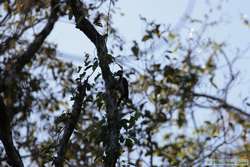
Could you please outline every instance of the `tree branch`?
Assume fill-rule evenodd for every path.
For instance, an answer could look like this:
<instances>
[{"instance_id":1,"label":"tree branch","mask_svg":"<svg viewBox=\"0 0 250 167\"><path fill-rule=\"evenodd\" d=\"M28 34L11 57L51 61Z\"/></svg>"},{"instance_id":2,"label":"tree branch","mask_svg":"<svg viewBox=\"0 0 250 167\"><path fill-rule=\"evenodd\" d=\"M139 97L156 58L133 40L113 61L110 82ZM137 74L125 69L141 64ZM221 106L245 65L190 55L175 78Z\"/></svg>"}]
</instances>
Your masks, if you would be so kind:
<instances>
[{"instance_id":1,"label":"tree branch","mask_svg":"<svg viewBox=\"0 0 250 167\"><path fill-rule=\"evenodd\" d=\"M26 26L20 30L19 26L18 28L17 26L17 32L13 33L13 35L8 37L6 40L1 43L0 44L0 55L3 55L8 49L12 49L10 48L11 46L13 41L17 41L24 33L24 31L25 33L27 29L28 30L32 27L38 24L44 20L46 18L41 19L37 20L37 22L31 25ZM20 24L24 25L24 22L26 21L24 21L21 23Z\"/></svg>"},{"instance_id":2,"label":"tree branch","mask_svg":"<svg viewBox=\"0 0 250 167\"><path fill-rule=\"evenodd\" d=\"M51 3L51 13L48 19L48 21L47 23L41 32L37 35L33 41L28 47L27 49L22 55L18 56L14 62L13 67L15 71L19 71L23 69L24 66L28 63L35 57L35 53L39 50L41 46L47 37L51 32L52 31L55 24L59 17L59 11L60 7L59 2L58 0L52 0Z\"/></svg>"},{"instance_id":3,"label":"tree branch","mask_svg":"<svg viewBox=\"0 0 250 167\"><path fill-rule=\"evenodd\" d=\"M103 79L105 80L106 84L110 82L112 79L112 74L107 61L105 61L108 52L106 44L105 37L101 35L89 21L85 17L84 9L81 1L77 0L69 0L70 5L72 9L75 18L76 24L76 28L77 28L82 31L95 46L97 50L98 54L97 53L100 62L99 64L102 71Z\"/></svg>"},{"instance_id":4,"label":"tree branch","mask_svg":"<svg viewBox=\"0 0 250 167\"><path fill-rule=\"evenodd\" d=\"M217 102L221 104L223 108L228 108L233 110L237 112L243 116L246 117L247 120L250 120L250 114L243 110L235 106L230 104L224 100L220 98L210 95L201 93L193 93L193 96L197 97L201 97L205 98L210 99Z\"/></svg>"},{"instance_id":5,"label":"tree branch","mask_svg":"<svg viewBox=\"0 0 250 167\"><path fill-rule=\"evenodd\" d=\"M117 84L112 72L109 67L109 61L107 57L108 51L106 44L106 40L104 36L101 35L89 21L85 17L85 13L84 9L83 4L80 0L68 0L70 6L71 6L73 14L75 18L76 23L76 27L84 33L95 46L97 50L97 54L100 68L101 68L102 76L105 82L106 105L107 121L109 131L106 133L104 145L105 147L105 153L106 155L104 159L104 167L115 167L118 159L120 155L120 143L119 145L120 128L119 124L120 120L120 116L117 110L118 104L116 97L111 93L115 91L114 89L114 85Z\"/></svg>"},{"instance_id":6,"label":"tree branch","mask_svg":"<svg viewBox=\"0 0 250 167\"><path fill-rule=\"evenodd\" d=\"M63 167L64 158L66 151L67 146L69 142L70 137L72 134L75 128L80 116L83 104L83 101L86 96L86 84L88 84L86 80L84 83L84 84L79 83L77 89L77 91L75 99L73 106L72 112L70 118L67 123L62 137L59 142L57 154L57 156L54 161L55 166L58 167Z\"/></svg>"},{"instance_id":7,"label":"tree branch","mask_svg":"<svg viewBox=\"0 0 250 167\"><path fill-rule=\"evenodd\" d=\"M23 163L22 161L19 153L15 147L13 142L11 128L11 121L9 117L9 115L6 109L2 96L0 96L0 139L2 142L4 146L6 154L7 154L7 160L8 164L14 167L23 167Z\"/></svg>"}]
</instances>

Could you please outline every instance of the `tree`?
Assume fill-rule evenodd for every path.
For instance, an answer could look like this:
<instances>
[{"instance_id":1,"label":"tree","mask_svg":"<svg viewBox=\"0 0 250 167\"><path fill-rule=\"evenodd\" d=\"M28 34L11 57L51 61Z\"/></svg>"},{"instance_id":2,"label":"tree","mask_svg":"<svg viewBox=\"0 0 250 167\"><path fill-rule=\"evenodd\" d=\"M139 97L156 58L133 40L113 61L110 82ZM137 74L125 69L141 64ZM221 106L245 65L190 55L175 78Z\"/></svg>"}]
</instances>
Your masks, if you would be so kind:
<instances>
[{"instance_id":1,"label":"tree","mask_svg":"<svg viewBox=\"0 0 250 167\"><path fill-rule=\"evenodd\" d=\"M113 0L99 0L88 2L77 0L62 1L58 0L35 1L29 0L5 0L0 2L1 9L0 22L1 33L0 38L0 78L0 139L2 143L0 155L0 166L8 165L17 167L28 166L103 166L107 167L124 166L192 166L203 163L207 158L218 157L234 153L237 148L243 153L247 152L249 142L248 133L250 114L245 108L236 106L228 101L228 95L239 74L234 68L232 60L227 55L225 42L219 42L204 35L205 29L212 28L219 23L215 20L211 21L206 16L203 21L187 17L189 25L202 27L201 32L190 40L186 39L185 35L175 32L161 24L148 20L142 16L141 19L147 27L141 41L133 41L131 48L131 54L124 56L132 62L137 59L143 70L133 67L129 68L124 64L117 61L115 54L123 52L124 44L117 31L111 24L112 15L115 11L109 9L117 2ZM97 51L96 55L84 54L82 63L79 67L59 57L56 45L46 41L59 19L67 17L73 21L76 26L94 45ZM213 117L198 123L199 111L213 112ZM227 77L225 84L217 81L223 72ZM154 44L163 40L162 49L154 48ZM238 142L239 146L229 150L230 144ZM206 51L201 55L196 55L199 47ZM112 39L112 48L107 43L107 38ZM108 6L109 12L103 12L102 8ZM117 66L114 70L110 68L110 64ZM222 64L226 64L226 68L218 68ZM127 90L129 88L129 98L127 99ZM102 34L97 27L102 27ZM150 46L143 49L142 45Z\"/></svg>"}]
</instances>

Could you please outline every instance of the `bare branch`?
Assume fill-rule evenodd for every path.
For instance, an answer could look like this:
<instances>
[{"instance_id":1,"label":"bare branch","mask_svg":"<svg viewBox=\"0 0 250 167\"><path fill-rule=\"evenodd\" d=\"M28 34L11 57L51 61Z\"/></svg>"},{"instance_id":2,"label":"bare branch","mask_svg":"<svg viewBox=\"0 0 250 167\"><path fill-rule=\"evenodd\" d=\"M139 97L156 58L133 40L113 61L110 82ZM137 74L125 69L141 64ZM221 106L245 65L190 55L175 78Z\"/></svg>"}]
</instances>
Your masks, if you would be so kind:
<instances>
[{"instance_id":1,"label":"bare branch","mask_svg":"<svg viewBox=\"0 0 250 167\"><path fill-rule=\"evenodd\" d=\"M250 114L247 112L243 110L242 109L230 104L224 100L220 98L210 95L201 93L193 93L193 96L197 97L201 97L209 99L217 102L221 104L223 108L226 108L231 109L237 112L242 116L243 116L248 120L250 120Z\"/></svg>"},{"instance_id":2,"label":"bare branch","mask_svg":"<svg viewBox=\"0 0 250 167\"><path fill-rule=\"evenodd\" d=\"M6 21L10 15L9 11L7 14L6 12L6 14L2 20L0 22L0 26L2 26Z\"/></svg>"}]
</instances>

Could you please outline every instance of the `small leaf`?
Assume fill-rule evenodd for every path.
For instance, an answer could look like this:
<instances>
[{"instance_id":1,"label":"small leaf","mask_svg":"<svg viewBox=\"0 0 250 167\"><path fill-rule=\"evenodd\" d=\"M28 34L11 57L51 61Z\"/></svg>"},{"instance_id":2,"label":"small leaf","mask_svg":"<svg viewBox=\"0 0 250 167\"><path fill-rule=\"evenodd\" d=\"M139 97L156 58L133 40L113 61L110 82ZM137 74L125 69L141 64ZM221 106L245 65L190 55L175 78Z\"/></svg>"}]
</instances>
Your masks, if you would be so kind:
<instances>
[{"instance_id":1,"label":"small leaf","mask_svg":"<svg viewBox=\"0 0 250 167\"><path fill-rule=\"evenodd\" d=\"M127 130L128 128L128 124L129 120L125 119L122 119L120 122L120 126Z\"/></svg>"},{"instance_id":2,"label":"small leaf","mask_svg":"<svg viewBox=\"0 0 250 167\"><path fill-rule=\"evenodd\" d=\"M127 138L125 141L125 146L129 147L127 148L132 148L134 144L134 140L130 138Z\"/></svg>"},{"instance_id":3,"label":"small leaf","mask_svg":"<svg viewBox=\"0 0 250 167\"><path fill-rule=\"evenodd\" d=\"M92 67L92 70L95 71L98 66L98 61L95 61Z\"/></svg>"},{"instance_id":4,"label":"small leaf","mask_svg":"<svg viewBox=\"0 0 250 167\"><path fill-rule=\"evenodd\" d=\"M152 36L150 35L145 35L142 39L143 43L144 42L152 38Z\"/></svg>"},{"instance_id":5,"label":"small leaf","mask_svg":"<svg viewBox=\"0 0 250 167\"><path fill-rule=\"evenodd\" d=\"M206 121L204 122L208 125L211 125L211 122L210 121Z\"/></svg>"},{"instance_id":6,"label":"small leaf","mask_svg":"<svg viewBox=\"0 0 250 167\"><path fill-rule=\"evenodd\" d=\"M171 40L171 41L175 40L176 36L174 33L170 32L168 35L169 40Z\"/></svg>"},{"instance_id":7,"label":"small leaf","mask_svg":"<svg viewBox=\"0 0 250 167\"><path fill-rule=\"evenodd\" d=\"M82 68L81 66L78 66L77 73L79 73Z\"/></svg>"},{"instance_id":8,"label":"small leaf","mask_svg":"<svg viewBox=\"0 0 250 167\"><path fill-rule=\"evenodd\" d=\"M68 17L69 20L71 20L73 16L73 14L72 10L69 10Z\"/></svg>"},{"instance_id":9,"label":"small leaf","mask_svg":"<svg viewBox=\"0 0 250 167\"><path fill-rule=\"evenodd\" d=\"M135 55L137 58L139 54L139 49L138 45L136 41L134 41L134 46L131 47L131 50L134 56Z\"/></svg>"},{"instance_id":10,"label":"small leaf","mask_svg":"<svg viewBox=\"0 0 250 167\"><path fill-rule=\"evenodd\" d=\"M85 71L92 67L94 65L90 65L86 67L85 70Z\"/></svg>"},{"instance_id":11,"label":"small leaf","mask_svg":"<svg viewBox=\"0 0 250 167\"><path fill-rule=\"evenodd\" d=\"M177 124L179 128L183 127L186 123L186 118L185 113L186 112L183 111L179 112L177 120Z\"/></svg>"},{"instance_id":12,"label":"small leaf","mask_svg":"<svg viewBox=\"0 0 250 167\"><path fill-rule=\"evenodd\" d=\"M94 79L95 82L101 75L101 73L97 74L97 75Z\"/></svg>"},{"instance_id":13,"label":"small leaf","mask_svg":"<svg viewBox=\"0 0 250 167\"><path fill-rule=\"evenodd\" d=\"M83 73L79 75L80 79L83 79L85 77L86 73L87 72L83 72Z\"/></svg>"},{"instance_id":14,"label":"small leaf","mask_svg":"<svg viewBox=\"0 0 250 167\"><path fill-rule=\"evenodd\" d=\"M101 20L103 16L104 15L100 13L99 12L95 18L93 23L98 26L100 27L104 27L103 26L101 22Z\"/></svg>"},{"instance_id":15,"label":"small leaf","mask_svg":"<svg viewBox=\"0 0 250 167\"><path fill-rule=\"evenodd\" d=\"M235 128L232 122L229 122L229 126L234 132L235 130Z\"/></svg>"}]
</instances>

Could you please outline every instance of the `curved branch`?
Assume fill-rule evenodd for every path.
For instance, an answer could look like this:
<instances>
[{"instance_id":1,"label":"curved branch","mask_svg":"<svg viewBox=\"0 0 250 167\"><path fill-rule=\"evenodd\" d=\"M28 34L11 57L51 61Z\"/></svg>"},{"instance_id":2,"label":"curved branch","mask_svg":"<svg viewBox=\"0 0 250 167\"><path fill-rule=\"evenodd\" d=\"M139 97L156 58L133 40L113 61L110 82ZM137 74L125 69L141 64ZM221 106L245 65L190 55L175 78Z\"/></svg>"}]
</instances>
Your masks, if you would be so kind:
<instances>
[{"instance_id":1,"label":"curved branch","mask_svg":"<svg viewBox=\"0 0 250 167\"><path fill-rule=\"evenodd\" d=\"M249 113L245 111L240 108L230 104L224 100L220 98L210 95L201 93L193 93L193 96L197 97L201 97L213 100L214 101L219 102L222 106L224 108L229 108L237 112L248 119L249 121L250 119L250 115Z\"/></svg>"}]
</instances>

